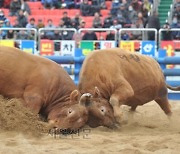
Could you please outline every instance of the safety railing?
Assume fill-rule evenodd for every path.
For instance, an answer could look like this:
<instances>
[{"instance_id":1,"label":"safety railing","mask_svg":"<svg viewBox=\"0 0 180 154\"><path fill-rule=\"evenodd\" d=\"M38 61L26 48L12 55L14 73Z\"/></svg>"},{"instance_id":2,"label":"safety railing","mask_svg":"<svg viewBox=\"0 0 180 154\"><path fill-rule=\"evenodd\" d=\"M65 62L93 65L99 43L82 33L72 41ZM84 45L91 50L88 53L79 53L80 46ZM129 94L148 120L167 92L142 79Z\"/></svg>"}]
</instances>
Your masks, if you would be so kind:
<instances>
[{"instance_id":1,"label":"safety railing","mask_svg":"<svg viewBox=\"0 0 180 154\"><path fill-rule=\"evenodd\" d=\"M102 33L105 32L113 32L115 34L114 41L117 41L118 37L117 36L117 30L113 28L80 28L78 31L79 34L83 33L84 31L84 33L88 31L91 31L100 33L100 37L101 35L101 31Z\"/></svg>"},{"instance_id":2,"label":"safety railing","mask_svg":"<svg viewBox=\"0 0 180 154\"><path fill-rule=\"evenodd\" d=\"M2 28L4 27L0 28L0 31L6 31L7 33L8 30L19 31L27 31L28 33L28 35L31 31L35 32L33 34L33 40L36 41L37 37L37 29L33 28L16 28L12 27L4 28L6 27Z\"/></svg>"},{"instance_id":3,"label":"safety railing","mask_svg":"<svg viewBox=\"0 0 180 154\"><path fill-rule=\"evenodd\" d=\"M52 35L56 32L55 31L58 33L68 33L66 34L71 33L72 37L72 38L71 38L66 41L71 40L73 40L73 36L75 34L77 34L77 30L74 28L40 28L38 31L38 49L40 49L41 41L43 39L49 39L54 41L54 43L59 43L63 40L64 40L66 39L56 40L52 40L54 39L50 37L52 36L47 36L50 35L47 33L52 32Z\"/></svg>"},{"instance_id":4,"label":"safety railing","mask_svg":"<svg viewBox=\"0 0 180 154\"><path fill-rule=\"evenodd\" d=\"M173 28L169 29L160 29L159 32L159 42L160 44L163 39L163 36L162 38L163 34L161 33L165 32L179 32L180 33L180 28ZM171 40L174 38L172 38L167 39L166 37L166 40ZM172 36L172 33L171 34L170 36ZM179 34L179 35L180 35L180 34Z\"/></svg>"},{"instance_id":5,"label":"safety railing","mask_svg":"<svg viewBox=\"0 0 180 154\"><path fill-rule=\"evenodd\" d=\"M123 28L119 30L119 40L121 40L122 33L124 32L128 32L128 31L132 33L134 30L135 32L138 31L142 32L142 40L147 40L148 39L147 36L149 35L144 32L153 32L154 34L155 39L153 40L157 42L157 36L158 32L157 29L151 28Z\"/></svg>"}]
</instances>

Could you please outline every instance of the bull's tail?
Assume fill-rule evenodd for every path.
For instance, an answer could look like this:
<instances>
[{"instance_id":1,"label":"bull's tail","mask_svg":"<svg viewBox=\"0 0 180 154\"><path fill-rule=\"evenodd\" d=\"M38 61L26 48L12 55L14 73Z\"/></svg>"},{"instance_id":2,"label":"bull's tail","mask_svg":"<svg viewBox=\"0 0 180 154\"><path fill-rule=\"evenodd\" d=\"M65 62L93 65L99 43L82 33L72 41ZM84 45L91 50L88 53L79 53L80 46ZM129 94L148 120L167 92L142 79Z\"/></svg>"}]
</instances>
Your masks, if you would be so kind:
<instances>
[{"instance_id":1,"label":"bull's tail","mask_svg":"<svg viewBox=\"0 0 180 154\"><path fill-rule=\"evenodd\" d=\"M167 84L166 83L166 87L171 90L178 91L180 91L180 86L174 87L171 86Z\"/></svg>"}]
</instances>

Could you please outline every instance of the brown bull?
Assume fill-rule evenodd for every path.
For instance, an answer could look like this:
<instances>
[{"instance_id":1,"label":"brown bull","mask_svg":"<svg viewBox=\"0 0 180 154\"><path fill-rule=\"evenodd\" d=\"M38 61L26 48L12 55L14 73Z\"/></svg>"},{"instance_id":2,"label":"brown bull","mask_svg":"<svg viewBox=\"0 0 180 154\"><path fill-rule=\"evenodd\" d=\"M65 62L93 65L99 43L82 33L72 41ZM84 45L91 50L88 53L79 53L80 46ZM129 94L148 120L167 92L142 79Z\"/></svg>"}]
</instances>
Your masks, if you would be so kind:
<instances>
[{"instance_id":1,"label":"brown bull","mask_svg":"<svg viewBox=\"0 0 180 154\"><path fill-rule=\"evenodd\" d=\"M174 90L180 90L180 87L175 88L170 86L167 86L164 77L163 73L158 63L152 58L148 56L138 54L125 51L118 48L116 49L109 49L97 51L94 51L88 55L83 63L80 75L79 89L81 93L91 93L94 97L91 99L92 105L89 106L89 117L88 124L92 127L96 127L100 125L111 126L114 119L112 115L114 110L114 116L117 121L121 115L120 106L123 105L127 105L131 106L131 110L134 111L138 105L142 105L150 101L155 100L166 114L170 116L171 111L167 96L167 88ZM109 106L112 105L113 109Z\"/></svg>"},{"instance_id":2,"label":"brown bull","mask_svg":"<svg viewBox=\"0 0 180 154\"><path fill-rule=\"evenodd\" d=\"M42 57L29 54L25 53L18 49L9 47L0 46L0 94L8 98L21 98L24 105L30 108L35 112L40 114L46 117L48 121L53 122L55 127L63 129L77 129L83 126L87 122L88 116L88 112L84 103L82 97L80 98L77 88L72 80L64 69L59 65L52 61Z\"/></svg>"}]
</instances>

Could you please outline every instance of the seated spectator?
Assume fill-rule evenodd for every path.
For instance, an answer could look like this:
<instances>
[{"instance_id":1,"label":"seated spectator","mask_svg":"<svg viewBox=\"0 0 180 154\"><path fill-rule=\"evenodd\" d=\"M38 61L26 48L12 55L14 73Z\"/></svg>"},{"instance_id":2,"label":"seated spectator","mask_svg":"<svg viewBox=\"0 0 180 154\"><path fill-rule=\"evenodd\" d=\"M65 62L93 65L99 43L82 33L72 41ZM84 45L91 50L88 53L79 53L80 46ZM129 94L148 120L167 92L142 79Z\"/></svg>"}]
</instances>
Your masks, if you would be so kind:
<instances>
[{"instance_id":1,"label":"seated spectator","mask_svg":"<svg viewBox=\"0 0 180 154\"><path fill-rule=\"evenodd\" d=\"M83 28L85 28L86 22L83 20L81 20L80 25L79 24L78 29Z\"/></svg>"},{"instance_id":2,"label":"seated spectator","mask_svg":"<svg viewBox=\"0 0 180 154\"><path fill-rule=\"evenodd\" d=\"M74 8L75 8L75 4L74 0L64 0L65 8L69 9Z\"/></svg>"},{"instance_id":3,"label":"seated spectator","mask_svg":"<svg viewBox=\"0 0 180 154\"><path fill-rule=\"evenodd\" d=\"M38 19L37 28L38 29L46 27L45 26L42 20L43 19Z\"/></svg>"},{"instance_id":4,"label":"seated spectator","mask_svg":"<svg viewBox=\"0 0 180 154\"><path fill-rule=\"evenodd\" d=\"M98 12L97 11L94 15L93 24L93 28L102 28L102 23L101 18Z\"/></svg>"},{"instance_id":5,"label":"seated spectator","mask_svg":"<svg viewBox=\"0 0 180 154\"><path fill-rule=\"evenodd\" d=\"M36 24L35 23L35 19L33 18L31 18L29 22L26 26L26 28L37 28Z\"/></svg>"},{"instance_id":6,"label":"seated spectator","mask_svg":"<svg viewBox=\"0 0 180 154\"><path fill-rule=\"evenodd\" d=\"M175 0L174 5L175 10L176 8L180 3L180 0Z\"/></svg>"},{"instance_id":7,"label":"seated spectator","mask_svg":"<svg viewBox=\"0 0 180 154\"><path fill-rule=\"evenodd\" d=\"M132 40L142 40L142 31L133 30L131 34L132 34L131 39ZM134 24L132 24L131 28L135 28L140 29L144 28L143 24L142 24L141 20L137 20Z\"/></svg>"},{"instance_id":8,"label":"seated spectator","mask_svg":"<svg viewBox=\"0 0 180 154\"><path fill-rule=\"evenodd\" d=\"M5 39L6 37L6 31L4 30L0 30L0 39ZM4 28L4 24L5 25L3 21L0 21L0 28Z\"/></svg>"},{"instance_id":9,"label":"seated spectator","mask_svg":"<svg viewBox=\"0 0 180 154\"><path fill-rule=\"evenodd\" d=\"M19 10L19 13L17 18L18 18L19 23L20 27L26 27L26 26L28 22L27 17L24 15L23 10Z\"/></svg>"},{"instance_id":10,"label":"seated spectator","mask_svg":"<svg viewBox=\"0 0 180 154\"><path fill-rule=\"evenodd\" d=\"M78 29L79 26L82 20L81 16L80 18L80 13L78 11L75 15L75 16L72 20L73 23L74 21L74 26L73 27L77 29Z\"/></svg>"},{"instance_id":11,"label":"seated spectator","mask_svg":"<svg viewBox=\"0 0 180 154\"><path fill-rule=\"evenodd\" d=\"M106 40L115 40L115 34L111 31L107 31Z\"/></svg>"},{"instance_id":12,"label":"seated spectator","mask_svg":"<svg viewBox=\"0 0 180 154\"><path fill-rule=\"evenodd\" d=\"M58 28L66 28L66 25L64 25L64 20L60 19L58 26Z\"/></svg>"},{"instance_id":13,"label":"seated spectator","mask_svg":"<svg viewBox=\"0 0 180 154\"><path fill-rule=\"evenodd\" d=\"M24 14L24 15L28 17L30 14L31 16L31 11L29 6L28 3L23 0L21 0L21 10L23 10Z\"/></svg>"},{"instance_id":14,"label":"seated spectator","mask_svg":"<svg viewBox=\"0 0 180 154\"><path fill-rule=\"evenodd\" d=\"M16 28L22 27L21 26L19 22L18 18L16 18L14 22L14 23L13 27Z\"/></svg>"},{"instance_id":15,"label":"seated spectator","mask_svg":"<svg viewBox=\"0 0 180 154\"><path fill-rule=\"evenodd\" d=\"M10 6L11 0L4 0L3 8L4 6L4 8L8 8L9 10Z\"/></svg>"},{"instance_id":16,"label":"seated spectator","mask_svg":"<svg viewBox=\"0 0 180 154\"><path fill-rule=\"evenodd\" d=\"M10 10L9 15L12 16L18 16L18 13L21 8L21 2L18 0L12 0L10 4Z\"/></svg>"},{"instance_id":17,"label":"seated spectator","mask_svg":"<svg viewBox=\"0 0 180 154\"><path fill-rule=\"evenodd\" d=\"M20 30L17 34L16 39L19 40L27 40L29 36L28 37L28 33L24 30Z\"/></svg>"},{"instance_id":18,"label":"seated spectator","mask_svg":"<svg viewBox=\"0 0 180 154\"><path fill-rule=\"evenodd\" d=\"M110 27L113 23L113 19L111 14L110 11L108 15L105 19L104 17L103 28L110 28Z\"/></svg>"},{"instance_id":19,"label":"seated spectator","mask_svg":"<svg viewBox=\"0 0 180 154\"><path fill-rule=\"evenodd\" d=\"M100 2L101 9L107 9L106 2L106 0L99 0Z\"/></svg>"},{"instance_id":20,"label":"seated spectator","mask_svg":"<svg viewBox=\"0 0 180 154\"><path fill-rule=\"evenodd\" d=\"M10 22L11 21L7 19L4 23L4 26L8 28L9 28L13 27Z\"/></svg>"},{"instance_id":21,"label":"seated spectator","mask_svg":"<svg viewBox=\"0 0 180 154\"><path fill-rule=\"evenodd\" d=\"M148 14L151 10L151 4L148 0L144 0L143 4L142 2L141 11L143 15L145 21L146 19L147 21L148 15Z\"/></svg>"},{"instance_id":22,"label":"seated spectator","mask_svg":"<svg viewBox=\"0 0 180 154\"><path fill-rule=\"evenodd\" d=\"M69 31L64 30L64 31L61 32L62 40L72 40L73 34L75 32Z\"/></svg>"},{"instance_id":23,"label":"seated spectator","mask_svg":"<svg viewBox=\"0 0 180 154\"><path fill-rule=\"evenodd\" d=\"M8 19L4 22L2 29L3 28L12 28L13 27ZM7 36L8 30L3 30L4 37L5 36Z\"/></svg>"},{"instance_id":24,"label":"seated spectator","mask_svg":"<svg viewBox=\"0 0 180 154\"><path fill-rule=\"evenodd\" d=\"M84 1L82 0L74 0L75 5L75 9L79 9L80 8L80 4Z\"/></svg>"},{"instance_id":25,"label":"seated spectator","mask_svg":"<svg viewBox=\"0 0 180 154\"><path fill-rule=\"evenodd\" d=\"M91 16L91 6L88 2L88 0L82 0L84 1L80 4L80 9L82 17L83 16Z\"/></svg>"},{"instance_id":26,"label":"seated spectator","mask_svg":"<svg viewBox=\"0 0 180 154\"><path fill-rule=\"evenodd\" d=\"M173 13L173 17L176 16L178 21L179 19L180 21L180 4L179 2L176 6L175 11Z\"/></svg>"},{"instance_id":27,"label":"seated spectator","mask_svg":"<svg viewBox=\"0 0 180 154\"><path fill-rule=\"evenodd\" d=\"M129 40L130 38L130 37L127 32L123 31L121 34L121 39L124 40Z\"/></svg>"},{"instance_id":28,"label":"seated spectator","mask_svg":"<svg viewBox=\"0 0 180 154\"><path fill-rule=\"evenodd\" d=\"M120 4L119 0L113 0L112 3L111 8L111 12L112 16L116 16L118 10L120 6Z\"/></svg>"},{"instance_id":29,"label":"seated spectator","mask_svg":"<svg viewBox=\"0 0 180 154\"><path fill-rule=\"evenodd\" d=\"M142 12L138 12L138 16L137 20L139 20L139 21L143 26L144 28L145 26L145 20L143 16Z\"/></svg>"},{"instance_id":30,"label":"seated spectator","mask_svg":"<svg viewBox=\"0 0 180 154\"><path fill-rule=\"evenodd\" d=\"M61 4L61 0L60 2L57 0L41 0L41 2L45 9L50 9L59 8Z\"/></svg>"},{"instance_id":31,"label":"seated spectator","mask_svg":"<svg viewBox=\"0 0 180 154\"><path fill-rule=\"evenodd\" d=\"M61 18L64 22L64 24L66 27L67 28L71 28L72 24L71 22L71 18L69 17L67 12L63 12L63 17Z\"/></svg>"},{"instance_id":32,"label":"seated spectator","mask_svg":"<svg viewBox=\"0 0 180 154\"><path fill-rule=\"evenodd\" d=\"M173 29L174 28L178 28L176 29L180 28L180 20L178 21L176 16L174 17L173 17L171 26L169 26ZM180 39L180 31L172 31L172 38L178 40Z\"/></svg>"},{"instance_id":33,"label":"seated spectator","mask_svg":"<svg viewBox=\"0 0 180 154\"><path fill-rule=\"evenodd\" d=\"M0 8L3 8L4 6L4 0L1 0L0 3Z\"/></svg>"},{"instance_id":34,"label":"seated spectator","mask_svg":"<svg viewBox=\"0 0 180 154\"><path fill-rule=\"evenodd\" d=\"M100 10L101 8L99 0L92 0L91 7L91 12L92 10L91 15L93 16L96 12L100 13Z\"/></svg>"},{"instance_id":35,"label":"seated spectator","mask_svg":"<svg viewBox=\"0 0 180 154\"><path fill-rule=\"evenodd\" d=\"M75 20L73 20L71 21L72 25L72 28L78 29L79 26L76 24Z\"/></svg>"},{"instance_id":36,"label":"seated spectator","mask_svg":"<svg viewBox=\"0 0 180 154\"><path fill-rule=\"evenodd\" d=\"M9 30L8 29L7 34L5 39L14 39L14 35L15 31L13 30Z\"/></svg>"},{"instance_id":37,"label":"seated spectator","mask_svg":"<svg viewBox=\"0 0 180 154\"><path fill-rule=\"evenodd\" d=\"M128 23L131 24L136 22L134 21L136 21L138 17L137 13L133 8L131 4L128 9L128 19L129 19Z\"/></svg>"},{"instance_id":38,"label":"seated spectator","mask_svg":"<svg viewBox=\"0 0 180 154\"><path fill-rule=\"evenodd\" d=\"M35 40L35 31L34 30L30 30L29 32L28 30L28 40Z\"/></svg>"},{"instance_id":39,"label":"seated spectator","mask_svg":"<svg viewBox=\"0 0 180 154\"><path fill-rule=\"evenodd\" d=\"M2 30L0 30L0 40L7 38L6 37L6 35L5 37ZM1 24L2 24L0 21L0 27L1 29Z\"/></svg>"},{"instance_id":40,"label":"seated spectator","mask_svg":"<svg viewBox=\"0 0 180 154\"><path fill-rule=\"evenodd\" d=\"M62 36L60 31L58 30L54 30L54 35L51 35L53 36L49 39L54 40L62 40Z\"/></svg>"},{"instance_id":41,"label":"seated spectator","mask_svg":"<svg viewBox=\"0 0 180 154\"><path fill-rule=\"evenodd\" d=\"M122 26L127 23L128 23L128 11L126 9L124 4L121 4L120 7L120 9L118 9L117 14L117 18L116 18Z\"/></svg>"},{"instance_id":42,"label":"seated spectator","mask_svg":"<svg viewBox=\"0 0 180 154\"><path fill-rule=\"evenodd\" d=\"M122 28L122 25L117 21L119 20L114 19L113 21L113 25L109 28L120 30L118 29Z\"/></svg>"},{"instance_id":43,"label":"seated spectator","mask_svg":"<svg viewBox=\"0 0 180 154\"><path fill-rule=\"evenodd\" d=\"M148 12L151 11L151 2L150 4L149 0L144 0L142 4L142 8L145 8Z\"/></svg>"},{"instance_id":44,"label":"seated spectator","mask_svg":"<svg viewBox=\"0 0 180 154\"><path fill-rule=\"evenodd\" d=\"M172 40L172 35L170 30L170 26L169 23L166 23L163 25L163 29L166 31L162 31L162 40Z\"/></svg>"},{"instance_id":45,"label":"seated spectator","mask_svg":"<svg viewBox=\"0 0 180 154\"><path fill-rule=\"evenodd\" d=\"M54 30L46 30L45 33L46 37L50 39L50 37L51 39L54 34ZM46 26L44 27L47 28L55 28L54 24L53 23L52 19L48 19L48 22Z\"/></svg>"},{"instance_id":46,"label":"seated spectator","mask_svg":"<svg viewBox=\"0 0 180 154\"><path fill-rule=\"evenodd\" d=\"M138 0L132 0L132 3L131 4L134 10L137 11L137 12L141 10L141 7L142 3Z\"/></svg>"},{"instance_id":47,"label":"seated spectator","mask_svg":"<svg viewBox=\"0 0 180 154\"><path fill-rule=\"evenodd\" d=\"M128 10L128 8L130 4L127 0L122 0L122 1L121 5L122 3L125 8L125 10Z\"/></svg>"},{"instance_id":48,"label":"seated spectator","mask_svg":"<svg viewBox=\"0 0 180 154\"><path fill-rule=\"evenodd\" d=\"M82 40L97 40L97 36L95 32L93 31L89 31L91 30L88 31L83 35Z\"/></svg>"},{"instance_id":49,"label":"seated spectator","mask_svg":"<svg viewBox=\"0 0 180 154\"><path fill-rule=\"evenodd\" d=\"M0 22L1 20L4 24L7 20L7 19L4 14L3 10L0 9Z\"/></svg>"}]
</instances>

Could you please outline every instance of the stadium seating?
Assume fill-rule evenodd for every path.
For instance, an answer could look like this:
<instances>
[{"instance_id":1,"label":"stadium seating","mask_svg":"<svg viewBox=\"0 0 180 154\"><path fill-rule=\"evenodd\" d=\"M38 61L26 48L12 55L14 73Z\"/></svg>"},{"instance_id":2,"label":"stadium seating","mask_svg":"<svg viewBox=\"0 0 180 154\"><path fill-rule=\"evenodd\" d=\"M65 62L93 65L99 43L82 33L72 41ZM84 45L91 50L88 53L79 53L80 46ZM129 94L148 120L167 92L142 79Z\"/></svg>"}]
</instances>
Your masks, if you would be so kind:
<instances>
[{"instance_id":1,"label":"stadium seating","mask_svg":"<svg viewBox=\"0 0 180 154\"><path fill-rule=\"evenodd\" d=\"M31 10L32 10L36 9L35 10L39 9L43 9L43 6L41 2L40 1L34 2L28 2L30 1L27 2Z\"/></svg>"}]
</instances>

